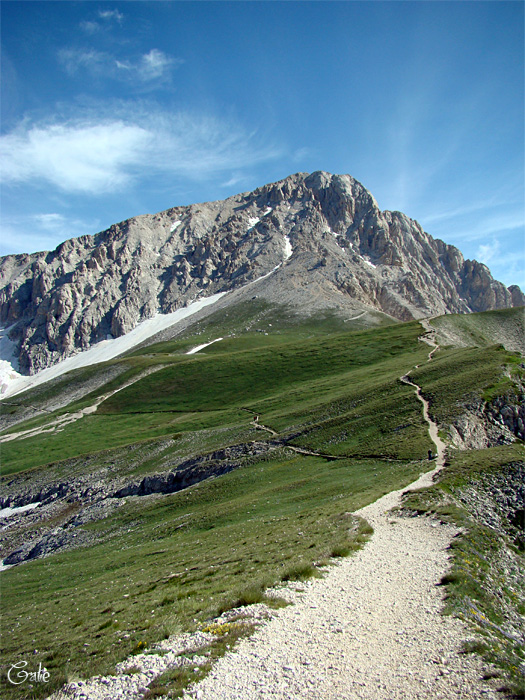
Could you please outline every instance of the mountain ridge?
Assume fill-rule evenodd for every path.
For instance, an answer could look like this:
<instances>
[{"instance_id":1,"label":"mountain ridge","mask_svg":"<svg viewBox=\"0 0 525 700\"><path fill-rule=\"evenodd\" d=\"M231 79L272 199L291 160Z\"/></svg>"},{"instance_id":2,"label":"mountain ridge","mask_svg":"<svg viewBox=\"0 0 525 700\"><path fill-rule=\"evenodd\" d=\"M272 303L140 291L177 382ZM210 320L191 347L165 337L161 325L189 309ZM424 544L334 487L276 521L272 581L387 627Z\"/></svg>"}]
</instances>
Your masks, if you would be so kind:
<instances>
[{"instance_id":1,"label":"mountain ridge","mask_svg":"<svg viewBox=\"0 0 525 700\"><path fill-rule=\"evenodd\" d=\"M300 173L224 200L174 207L155 214L130 218L92 236L68 239L51 252L5 256L0 262L0 323L8 327L22 373L33 374L109 337L118 338L132 331L137 324L158 314L168 314L213 294L237 292L236 298L250 298L255 294L270 302L288 303L304 315L325 308L343 313L381 312L401 321L439 314L489 310L524 305L525 297L516 285L508 288L493 279L486 265L465 259L458 249L432 237L416 222L401 212L381 211L372 195L353 177L317 171L311 174Z\"/></svg>"}]
</instances>

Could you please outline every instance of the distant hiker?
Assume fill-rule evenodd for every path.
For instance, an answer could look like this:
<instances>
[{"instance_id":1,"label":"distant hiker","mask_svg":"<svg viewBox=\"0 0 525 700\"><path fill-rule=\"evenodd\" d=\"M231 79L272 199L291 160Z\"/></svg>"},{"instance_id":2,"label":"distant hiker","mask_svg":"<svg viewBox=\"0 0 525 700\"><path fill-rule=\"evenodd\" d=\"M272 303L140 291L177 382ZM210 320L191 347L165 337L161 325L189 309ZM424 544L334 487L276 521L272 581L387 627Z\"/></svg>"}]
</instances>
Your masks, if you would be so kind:
<instances>
[{"instance_id":1,"label":"distant hiker","mask_svg":"<svg viewBox=\"0 0 525 700\"><path fill-rule=\"evenodd\" d=\"M428 450L428 460L432 460L433 458L433 454L431 450Z\"/></svg>"},{"instance_id":2,"label":"distant hiker","mask_svg":"<svg viewBox=\"0 0 525 700\"><path fill-rule=\"evenodd\" d=\"M259 418L258 414L257 416L256 414L253 419L254 422L258 422Z\"/></svg>"}]
</instances>

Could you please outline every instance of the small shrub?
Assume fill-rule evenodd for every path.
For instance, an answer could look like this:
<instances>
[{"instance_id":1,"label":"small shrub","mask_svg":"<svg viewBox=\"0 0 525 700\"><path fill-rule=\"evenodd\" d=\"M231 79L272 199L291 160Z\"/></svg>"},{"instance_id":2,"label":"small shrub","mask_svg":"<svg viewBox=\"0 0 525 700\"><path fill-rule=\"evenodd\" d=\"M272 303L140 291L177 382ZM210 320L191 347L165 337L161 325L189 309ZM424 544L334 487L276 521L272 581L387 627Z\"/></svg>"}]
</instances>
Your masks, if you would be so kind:
<instances>
[{"instance_id":1,"label":"small shrub","mask_svg":"<svg viewBox=\"0 0 525 700\"><path fill-rule=\"evenodd\" d=\"M290 568L286 572L282 577L282 581L289 581L298 580L300 581L309 579L318 575L317 569L311 564L307 563L301 563L297 565Z\"/></svg>"}]
</instances>

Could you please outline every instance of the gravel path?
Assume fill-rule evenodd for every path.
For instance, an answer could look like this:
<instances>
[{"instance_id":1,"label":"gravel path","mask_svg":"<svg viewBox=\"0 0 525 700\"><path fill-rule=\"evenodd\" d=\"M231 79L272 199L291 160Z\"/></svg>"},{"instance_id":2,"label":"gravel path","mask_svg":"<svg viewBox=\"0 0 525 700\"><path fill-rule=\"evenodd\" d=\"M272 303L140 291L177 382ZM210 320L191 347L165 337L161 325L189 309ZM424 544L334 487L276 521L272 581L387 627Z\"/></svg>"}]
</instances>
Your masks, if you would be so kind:
<instances>
[{"instance_id":1,"label":"gravel path","mask_svg":"<svg viewBox=\"0 0 525 700\"><path fill-rule=\"evenodd\" d=\"M365 547L354 556L331 568L324 579L286 590L285 595L294 605L284 609L250 638L241 642L235 650L221 659L207 678L192 687L184 697L202 700L358 700L436 700L498 698L497 694L482 680L483 670L480 658L460 653L469 632L460 620L442 616L443 590L437 585L450 566L448 548L457 530L429 518L392 517L389 512L400 504L402 491L430 486L433 476L443 465L445 445L438 437L437 427L429 417L427 404L418 387L405 375L401 380L415 388L437 450L436 468L403 490L393 492L357 512L373 526L374 534Z\"/></svg>"},{"instance_id":2,"label":"gravel path","mask_svg":"<svg viewBox=\"0 0 525 700\"><path fill-rule=\"evenodd\" d=\"M458 530L430 518L393 516L391 511L400 504L403 491L430 486L434 474L443 466L445 446L428 414L428 406L417 385L406 375L400 379L415 388L437 452L436 467L405 489L389 493L374 503L356 512L373 526L374 534L364 548L355 555L328 568L325 578L287 585L274 591L294 604L270 613L270 619L218 661L205 679L189 688L183 698L203 700L464 700L499 699L494 683L481 680L485 669L478 656L461 654L464 642L470 637L468 629L460 620L442 615L444 589L437 585L450 566L449 545ZM54 700L111 700L116 697L137 700L143 696L149 682L166 668L180 665L181 659L177 654L184 648L197 648L210 640L196 640L192 634L162 643L168 656L133 657L116 668L122 674L130 664L141 670L136 676L120 675L71 684L52 696ZM426 339L433 348L428 360L438 347L433 338Z\"/></svg>"},{"instance_id":3,"label":"gravel path","mask_svg":"<svg viewBox=\"0 0 525 700\"><path fill-rule=\"evenodd\" d=\"M208 700L297 700L341 700L345 699L384 700L433 700L495 698L499 697L481 680L482 670L479 658L459 654L468 631L461 621L440 615L443 603L442 589L436 586L449 567L448 545L456 533L452 528L425 518L396 518L386 513L399 503L400 491L389 494L358 512L374 526L374 535L364 549L331 569L326 577L298 587L292 598L296 604L285 609L216 664L211 674L184 696Z\"/></svg>"},{"instance_id":4,"label":"gravel path","mask_svg":"<svg viewBox=\"0 0 525 700\"><path fill-rule=\"evenodd\" d=\"M374 526L374 535L358 554L329 567L325 578L287 585L273 592L295 604L277 611L268 611L264 605L249 606L246 613L262 620L270 612L270 619L216 663L209 676L186 691L185 700L475 700L501 698L487 682L482 681L483 667L479 657L459 653L469 633L462 621L440 615L443 603L442 589L436 585L449 567L448 547L456 532L453 528L430 519L397 517L387 513L399 503L402 491L396 491L357 512ZM117 667L117 675L68 684L48 700L138 700L143 697L149 683L164 670L181 665L180 652L186 649L197 649L212 641L213 635L200 632L169 639L157 646L165 650L162 656L144 654L132 657ZM432 471L411 486L420 487L429 484ZM139 674L127 675L125 670L132 667L140 669ZM191 660L194 666L206 661L204 657Z\"/></svg>"}]
</instances>

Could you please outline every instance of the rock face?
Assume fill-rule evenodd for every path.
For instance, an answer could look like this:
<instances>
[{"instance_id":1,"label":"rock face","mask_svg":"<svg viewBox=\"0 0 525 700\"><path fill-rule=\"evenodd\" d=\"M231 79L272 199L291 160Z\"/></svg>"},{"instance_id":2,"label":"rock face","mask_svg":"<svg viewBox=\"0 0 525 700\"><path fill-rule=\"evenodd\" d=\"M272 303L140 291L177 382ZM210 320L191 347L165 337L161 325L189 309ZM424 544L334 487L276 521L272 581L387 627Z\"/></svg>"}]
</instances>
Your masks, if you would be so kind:
<instances>
[{"instance_id":1,"label":"rock face","mask_svg":"<svg viewBox=\"0 0 525 700\"><path fill-rule=\"evenodd\" d=\"M484 264L464 259L459 250L425 233L417 222L398 212L380 211L372 195L352 177L318 172L295 174L279 182L221 201L174 208L160 213L132 218L96 235L67 240L54 251L4 257L0 264L0 324L9 327L9 337L17 345L21 372L31 374L109 337L118 337L132 330L138 323L159 313L169 313L200 297L238 289L267 275L257 286L257 294L272 301L285 302L302 309L335 308L379 311L401 320L451 312L482 311L525 304L525 297L518 287L507 288L493 279Z\"/></svg>"},{"instance_id":2,"label":"rock face","mask_svg":"<svg viewBox=\"0 0 525 700\"><path fill-rule=\"evenodd\" d=\"M518 393L499 396L487 404L480 399L464 408L462 415L455 419L449 427L449 436L451 444L458 449L483 449L504 444L510 444L516 439L525 440L525 395L521 389Z\"/></svg>"},{"instance_id":3,"label":"rock face","mask_svg":"<svg viewBox=\"0 0 525 700\"><path fill-rule=\"evenodd\" d=\"M112 451L108 461L79 475L71 476L67 482L53 479L47 470L17 474L3 483L0 495L0 509L9 508L14 509L32 504L36 507L30 511L0 515L0 543L5 565L14 565L27 560L43 557L56 552L93 544L100 540L100 533L88 531L82 527L88 523L104 519L124 503L126 497L173 493L208 479L217 477L248 465L256 457L282 447L286 441L254 441L228 446L215 451L180 460L167 458L167 463L158 462L163 471L149 474L141 479L127 477L121 474L121 463L116 476L113 467L116 452ZM130 471L150 460L158 451L162 452L174 442L168 438L159 444L154 444L136 451L126 446L119 454L118 461L123 460ZM83 457L70 462L71 469L87 458Z\"/></svg>"}]
</instances>

